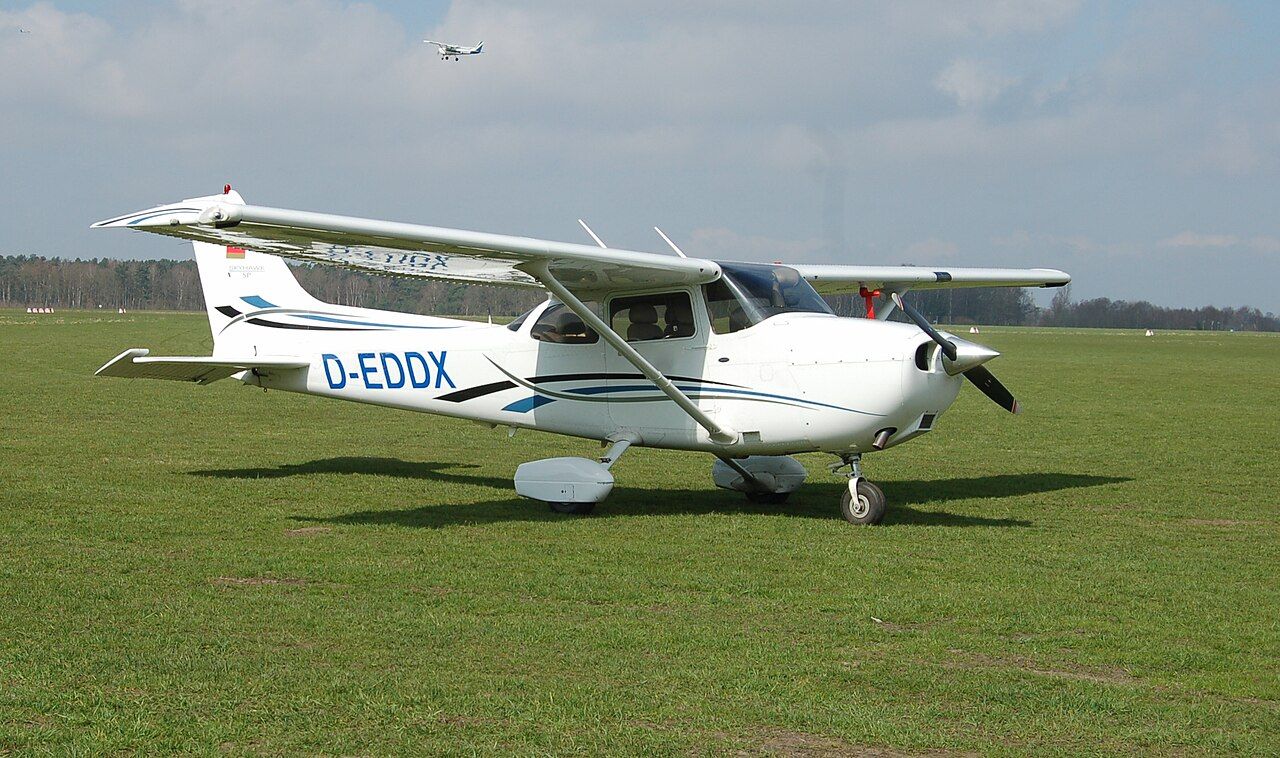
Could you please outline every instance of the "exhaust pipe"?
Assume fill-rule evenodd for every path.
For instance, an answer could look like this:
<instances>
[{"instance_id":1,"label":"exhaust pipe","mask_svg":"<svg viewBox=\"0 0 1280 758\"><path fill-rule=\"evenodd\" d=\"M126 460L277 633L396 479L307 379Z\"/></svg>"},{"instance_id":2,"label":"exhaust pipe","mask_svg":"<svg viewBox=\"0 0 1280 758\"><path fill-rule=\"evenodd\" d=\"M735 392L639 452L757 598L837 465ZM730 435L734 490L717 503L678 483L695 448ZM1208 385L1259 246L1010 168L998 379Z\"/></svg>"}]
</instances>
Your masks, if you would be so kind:
<instances>
[{"instance_id":1,"label":"exhaust pipe","mask_svg":"<svg viewBox=\"0 0 1280 758\"><path fill-rule=\"evenodd\" d=\"M872 446L876 450L883 450L887 445L891 436L897 431L896 428L890 427L882 429L876 433Z\"/></svg>"}]
</instances>

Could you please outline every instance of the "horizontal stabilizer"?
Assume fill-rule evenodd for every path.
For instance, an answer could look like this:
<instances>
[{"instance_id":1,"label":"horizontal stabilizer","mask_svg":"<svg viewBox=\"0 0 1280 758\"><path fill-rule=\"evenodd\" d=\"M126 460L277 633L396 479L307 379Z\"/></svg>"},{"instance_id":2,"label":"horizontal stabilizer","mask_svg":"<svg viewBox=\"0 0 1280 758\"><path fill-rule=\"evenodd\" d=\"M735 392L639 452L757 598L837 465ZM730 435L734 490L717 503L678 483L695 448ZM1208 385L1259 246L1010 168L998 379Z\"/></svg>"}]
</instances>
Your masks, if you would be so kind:
<instances>
[{"instance_id":1,"label":"horizontal stabilizer","mask_svg":"<svg viewBox=\"0 0 1280 758\"><path fill-rule=\"evenodd\" d=\"M165 356L149 357L149 350L142 348L133 348L125 351L100 368L94 375L116 377L161 379L196 382L204 385L244 371L256 369L261 372L302 369L310 366L309 362L295 357L267 357L259 356L238 358L195 356Z\"/></svg>"}]
</instances>

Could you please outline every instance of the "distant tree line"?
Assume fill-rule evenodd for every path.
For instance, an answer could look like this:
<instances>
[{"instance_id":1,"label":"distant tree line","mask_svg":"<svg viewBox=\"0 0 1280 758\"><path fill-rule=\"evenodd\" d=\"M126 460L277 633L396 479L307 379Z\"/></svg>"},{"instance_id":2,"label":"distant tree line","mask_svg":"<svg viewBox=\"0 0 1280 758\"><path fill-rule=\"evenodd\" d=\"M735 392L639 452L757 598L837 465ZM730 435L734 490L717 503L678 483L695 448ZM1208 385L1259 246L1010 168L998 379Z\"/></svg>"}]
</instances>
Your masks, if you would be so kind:
<instances>
[{"instance_id":1,"label":"distant tree line","mask_svg":"<svg viewBox=\"0 0 1280 758\"><path fill-rule=\"evenodd\" d=\"M1165 308L1143 301L1115 301L1105 298L1073 302L1068 287L1058 290L1048 308L1037 308L1024 288L988 288L919 290L908 293L907 299L930 320L938 323L1201 330L1280 331L1280 317L1254 308ZM204 304L196 266L193 260L71 260L33 256L0 256L0 307L40 306L58 308L117 308L153 310L204 310ZM524 312L546 296L536 291L505 287L483 286L368 275L330 266L300 265L292 269L303 287L320 300L343 305L404 311L431 315L512 316ZM827 298L841 316L864 313L865 302L854 294Z\"/></svg>"},{"instance_id":2,"label":"distant tree line","mask_svg":"<svg viewBox=\"0 0 1280 758\"><path fill-rule=\"evenodd\" d=\"M118 308L152 310L203 310L205 306L195 261L106 259L70 260L32 256L0 256L0 306L13 307L38 306L61 308ZM517 315L546 297L542 292L508 287L482 286L367 275L329 266L301 265L292 269L300 284L314 296L326 302L357 307L379 308L433 315Z\"/></svg>"},{"instance_id":3,"label":"distant tree line","mask_svg":"<svg viewBox=\"0 0 1280 758\"><path fill-rule=\"evenodd\" d=\"M932 322L950 324L1026 325L1139 329L1190 330L1280 331L1280 317L1251 307L1229 308L1207 306L1196 308L1172 308L1157 306L1145 301L1128 301L1100 298L1072 302L1068 286L1058 290L1048 308L1039 308L1032 301L1028 290L1020 288L979 288L916 290L907 294L906 300ZM847 315L865 312L864 300L855 296L842 296L831 299L838 314Z\"/></svg>"}]
</instances>

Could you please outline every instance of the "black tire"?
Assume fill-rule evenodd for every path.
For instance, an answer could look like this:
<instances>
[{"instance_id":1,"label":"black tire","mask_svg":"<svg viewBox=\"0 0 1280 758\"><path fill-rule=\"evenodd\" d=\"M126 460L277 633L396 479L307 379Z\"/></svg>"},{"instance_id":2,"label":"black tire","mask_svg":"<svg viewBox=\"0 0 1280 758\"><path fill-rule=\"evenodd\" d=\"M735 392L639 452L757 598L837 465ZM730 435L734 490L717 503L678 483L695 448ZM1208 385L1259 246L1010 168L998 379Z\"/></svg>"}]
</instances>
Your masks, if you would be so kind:
<instances>
[{"instance_id":1,"label":"black tire","mask_svg":"<svg viewBox=\"0 0 1280 758\"><path fill-rule=\"evenodd\" d=\"M789 498L791 493L770 493L748 492L746 498L749 502L757 504L780 505L786 503Z\"/></svg>"},{"instance_id":2,"label":"black tire","mask_svg":"<svg viewBox=\"0 0 1280 758\"><path fill-rule=\"evenodd\" d=\"M589 514L594 510L596 503L592 502L550 502L549 505L552 511L557 513L573 515L585 515Z\"/></svg>"},{"instance_id":3,"label":"black tire","mask_svg":"<svg viewBox=\"0 0 1280 758\"><path fill-rule=\"evenodd\" d=\"M865 480L858 480L858 503L854 502L848 487L844 488L841 498L840 510L842 515L849 523L857 525L872 525L879 524L885 515L886 507L886 499L882 490L877 486Z\"/></svg>"}]
</instances>

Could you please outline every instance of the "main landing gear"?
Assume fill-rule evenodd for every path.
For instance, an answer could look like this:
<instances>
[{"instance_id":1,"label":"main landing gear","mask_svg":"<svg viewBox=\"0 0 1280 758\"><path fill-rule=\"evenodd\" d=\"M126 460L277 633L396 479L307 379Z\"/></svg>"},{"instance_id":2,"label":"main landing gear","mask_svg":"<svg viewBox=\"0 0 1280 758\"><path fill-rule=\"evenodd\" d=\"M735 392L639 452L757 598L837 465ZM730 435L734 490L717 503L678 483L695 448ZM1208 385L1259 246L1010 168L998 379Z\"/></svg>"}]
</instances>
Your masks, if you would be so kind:
<instances>
[{"instance_id":1,"label":"main landing gear","mask_svg":"<svg viewBox=\"0 0 1280 758\"><path fill-rule=\"evenodd\" d=\"M793 458L785 456L750 456L737 459L721 457L713 467L713 479L717 487L741 491L751 503L778 505L786 502L789 496L800 487L807 475L803 466ZM848 522L858 525L872 525L880 523L886 512L886 497L879 487L862 477L859 453L844 453L840 461L829 467L834 474L847 465L849 484L842 492L840 508L841 514Z\"/></svg>"},{"instance_id":2,"label":"main landing gear","mask_svg":"<svg viewBox=\"0 0 1280 758\"><path fill-rule=\"evenodd\" d=\"M595 461L578 457L551 458L522 464L516 469L515 482L517 494L545 502L553 512L574 515L586 515L593 511L597 503L605 499L614 487L614 479L609 469L638 438L631 434L619 434L608 439L613 444L605 455Z\"/></svg>"},{"instance_id":3,"label":"main landing gear","mask_svg":"<svg viewBox=\"0 0 1280 758\"><path fill-rule=\"evenodd\" d=\"M849 523L857 525L875 525L881 522L885 514L887 502L883 491L876 485L863 478L859 453L841 454L841 462L830 466L832 473L836 473L845 466L849 466L848 485L842 492L840 506L841 514Z\"/></svg>"}]
</instances>

